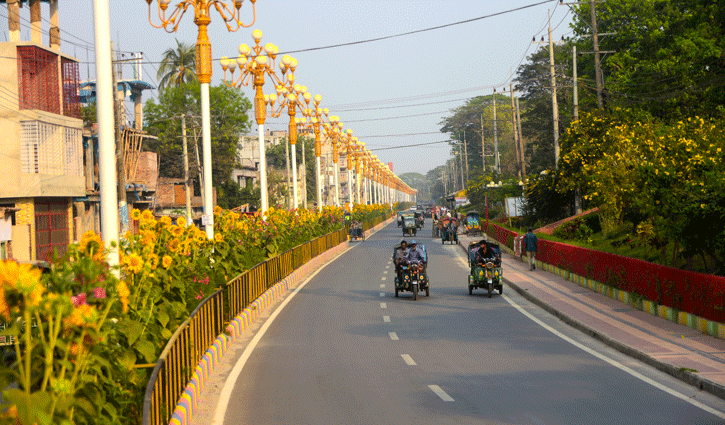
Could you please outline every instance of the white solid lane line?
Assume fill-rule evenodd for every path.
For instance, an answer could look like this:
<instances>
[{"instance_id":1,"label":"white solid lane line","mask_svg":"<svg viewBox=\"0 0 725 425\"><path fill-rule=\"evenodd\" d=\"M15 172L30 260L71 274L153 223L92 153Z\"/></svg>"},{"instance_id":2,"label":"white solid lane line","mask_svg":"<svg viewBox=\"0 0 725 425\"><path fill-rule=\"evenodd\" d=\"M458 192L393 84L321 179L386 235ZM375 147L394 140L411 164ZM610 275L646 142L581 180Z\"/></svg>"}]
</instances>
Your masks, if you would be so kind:
<instances>
[{"instance_id":1,"label":"white solid lane line","mask_svg":"<svg viewBox=\"0 0 725 425\"><path fill-rule=\"evenodd\" d=\"M380 292L380 297L385 297L385 292Z\"/></svg>"},{"instance_id":2,"label":"white solid lane line","mask_svg":"<svg viewBox=\"0 0 725 425\"><path fill-rule=\"evenodd\" d=\"M395 341L399 340L399 339L396 332L390 332L388 333L391 340Z\"/></svg>"},{"instance_id":3,"label":"white solid lane line","mask_svg":"<svg viewBox=\"0 0 725 425\"><path fill-rule=\"evenodd\" d=\"M382 309L386 309L387 307L386 303L382 302L380 304L380 308Z\"/></svg>"},{"instance_id":4,"label":"white solid lane line","mask_svg":"<svg viewBox=\"0 0 725 425\"><path fill-rule=\"evenodd\" d=\"M725 419L725 413L716 410L660 383L653 380L630 368L619 362L583 345L544 323L544 322L535 317L525 310L506 295L500 296L525 316L556 336L586 352L627 373L671 395L687 402L697 407L722 419Z\"/></svg>"},{"instance_id":5,"label":"white solid lane line","mask_svg":"<svg viewBox=\"0 0 725 425\"><path fill-rule=\"evenodd\" d=\"M390 316L383 316L383 321L386 322L390 322Z\"/></svg>"},{"instance_id":6,"label":"white solid lane line","mask_svg":"<svg viewBox=\"0 0 725 425\"><path fill-rule=\"evenodd\" d=\"M455 400L451 397L443 390L437 385L428 385L429 389L430 389L444 401L449 402L451 402Z\"/></svg>"},{"instance_id":7,"label":"white solid lane line","mask_svg":"<svg viewBox=\"0 0 725 425\"><path fill-rule=\"evenodd\" d=\"M410 355L406 354L401 354L401 356L408 366L416 366L417 364L412 358Z\"/></svg>"}]
</instances>

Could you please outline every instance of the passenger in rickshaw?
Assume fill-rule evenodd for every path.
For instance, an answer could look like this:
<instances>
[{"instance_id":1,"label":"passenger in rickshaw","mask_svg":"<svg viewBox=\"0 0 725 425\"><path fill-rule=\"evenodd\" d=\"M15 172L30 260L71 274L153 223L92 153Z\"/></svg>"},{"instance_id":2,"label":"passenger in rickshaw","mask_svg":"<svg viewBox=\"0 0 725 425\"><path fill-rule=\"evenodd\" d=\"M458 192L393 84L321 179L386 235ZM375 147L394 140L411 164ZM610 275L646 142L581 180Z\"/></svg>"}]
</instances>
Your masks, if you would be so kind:
<instances>
[{"instance_id":1,"label":"passenger in rickshaw","mask_svg":"<svg viewBox=\"0 0 725 425\"><path fill-rule=\"evenodd\" d=\"M408 264L407 256L408 252L407 242L404 240L402 240L399 247L395 250L394 257L394 262L399 282L403 282L402 271L402 266Z\"/></svg>"},{"instance_id":2,"label":"passenger in rickshaw","mask_svg":"<svg viewBox=\"0 0 725 425\"><path fill-rule=\"evenodd\" d=\"M356 220L353 220L351 225L350 228L350 233L352 238L362 238L362 226L360 222Z\"/></svg>"},{"instance_id":3,"label":"passenger in rickshaw","mask_svg":"<svg viewBox=\"0 0 725 425\"><path fill-rule=\"evenodd\" d=\"M407 254L407 260L409 264L416 262L425 270L427 264L427 260L425 255L422 251L417 248L417 244L415 240L412 240L409 248Z\"/></svg>"}]
</instances>

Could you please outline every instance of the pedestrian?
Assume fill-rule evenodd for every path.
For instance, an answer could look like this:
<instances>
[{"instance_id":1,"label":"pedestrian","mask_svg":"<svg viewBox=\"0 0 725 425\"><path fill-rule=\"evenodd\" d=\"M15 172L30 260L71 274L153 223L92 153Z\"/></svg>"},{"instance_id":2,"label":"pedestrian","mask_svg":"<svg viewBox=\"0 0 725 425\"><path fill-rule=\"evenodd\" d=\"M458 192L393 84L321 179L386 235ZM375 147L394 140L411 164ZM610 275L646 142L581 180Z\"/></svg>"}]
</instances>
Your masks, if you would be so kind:
<instances>
[{"instance_id":1,"label":"pedestrian","mask_svg":"<svg viewBox=\"0 0 725 425\"><path fill-rule=\"evenodd\" d=\"M530 266L530 270L535 270L536 266L535 261L535 257L536 255L538 238L533 232L532 228L529 228L527 233L524 237L524 244L526 248L526 252L528 260Z\"/></svg>"}]
</instances>

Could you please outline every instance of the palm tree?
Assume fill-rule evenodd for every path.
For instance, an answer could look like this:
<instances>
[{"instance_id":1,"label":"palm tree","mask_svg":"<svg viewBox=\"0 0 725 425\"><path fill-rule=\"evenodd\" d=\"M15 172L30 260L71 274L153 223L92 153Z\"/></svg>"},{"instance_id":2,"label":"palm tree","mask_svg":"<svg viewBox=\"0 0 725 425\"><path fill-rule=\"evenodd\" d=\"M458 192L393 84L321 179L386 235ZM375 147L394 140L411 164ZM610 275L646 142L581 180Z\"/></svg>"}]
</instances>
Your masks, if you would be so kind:
<instances>
[{"instance_id":1,"label":"palm tree","mask_svg":"<svg viewBox=\"0 0 725 425\"><path fill-rule=\"evenodd\" d=\"M157 73L157 79L159 79L159 90L162 90L171 84L176 86L198 80L196 73L195 50L195 46L180 42L176 39L177 46L175 49L169 48L163 53L163 57Z\"/></svg>"}]
</instances>

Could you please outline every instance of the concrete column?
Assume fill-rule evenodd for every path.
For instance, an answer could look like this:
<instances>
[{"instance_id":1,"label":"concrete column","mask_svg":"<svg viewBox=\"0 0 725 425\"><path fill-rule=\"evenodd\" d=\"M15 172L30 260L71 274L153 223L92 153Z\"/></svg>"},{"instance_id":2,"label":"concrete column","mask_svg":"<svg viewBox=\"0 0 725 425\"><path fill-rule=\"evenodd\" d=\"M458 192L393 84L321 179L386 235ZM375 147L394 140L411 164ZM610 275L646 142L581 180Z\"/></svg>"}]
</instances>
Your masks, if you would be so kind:
<instances>
[{"instance_id":1,"label":"concrete column","mask_svg":"<svg viewBox=\"0 0 725 425\"><path fill-rule=\"evenodd\" d=\"M41 4L40 0L30 0L31 30L31 40L36 43L42 44L41 8Z\"/></svg>"},{"instance_id":2,"label":"concrete column","mask_svg":"<svg viewBox=\"0 0 725 425\"><path fill-rule=\"evenodd\" d=\"M20 35L19 12L19 0L7 0L8 14L9 40L11 42L21 41Z\"/></svg>"},{"instance_id":3,"label":"concrete column","mask_svg":"<svg viewBox=\"0 0 725 425\"><path fill-rule=\"evenodd\" d=\"M143 130L143 112L142 95L142 91L139 90L134 93L134 101L135 123L135 130Z\"/></svg>"},{"instance_id":4,"label":"concrete column","mask_svg":"<svg viewBox=\"0 0 725 425\"><path fill-rule=\"evenodd\" d=\"M58 0L50 0L50 19L51 25L49 33L50 35L50 45L51 49L60 50L60 34L58 14Z\"/></svg>"}]
</instances>

